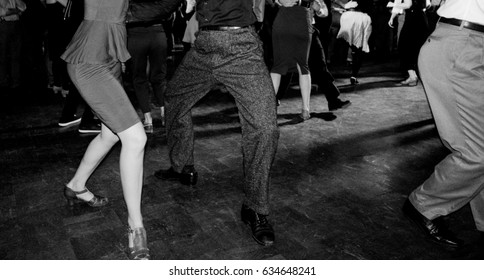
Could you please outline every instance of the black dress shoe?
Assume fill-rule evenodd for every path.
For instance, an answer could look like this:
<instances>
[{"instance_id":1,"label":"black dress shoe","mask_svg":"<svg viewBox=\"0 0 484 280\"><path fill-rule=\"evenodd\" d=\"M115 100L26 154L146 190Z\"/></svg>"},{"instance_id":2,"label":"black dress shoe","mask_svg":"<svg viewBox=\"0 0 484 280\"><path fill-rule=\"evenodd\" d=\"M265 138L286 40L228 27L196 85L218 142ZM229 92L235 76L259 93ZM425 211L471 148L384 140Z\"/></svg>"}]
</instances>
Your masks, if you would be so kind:
<instances>
[{"instance_id":1,"label":"black dress shoe","mask_svg":"<svg viewBox=\"0 0 484 280\"><path fill-rule=\"evenodd\" d=\"M462 241L455 237L453 233L448 230L442 222L441 218L430 220L421 214L411 203L408 198L404 204L402 210L406 217L416 224L426 235L430 240L441 245L443 245L456 248L462 246Z\"/></svg>"},{"instance_id":2,"label":"black dress shoe","mask_svg":"<svg viewBox=\"0 0 484 280\"><path fill-rule=\"evenodd\" d=\"M163 180L174 181L179 180L182 184L187 185L193 185L197 184L198 174L195 169L194 166L190 165L191 166L186 166L183 168L181 173L176 172L172 167L166 170L159 170L154 173L154 176L159 179Z\"/></svg>"},{"instance_id":3,"label":"black dress shoe","mask_svg":"<svg viewBox=\"0 0 484 280\"><path fill-rule=\"evenodd\" d=\"M272 227L269 223L265 215L260 214L251 209L245 205L242 205L241 214L241 220L250 227L252 232L252 236L257 243L264 246L269 246L273 244L275 238L274 231Z\"/></svg>"},{"instance_id":4,"label":"black dress shoe","mask_svg":"<svg viewBox=\"0 0 484 280\"><path fill-rule=\"evenodd\" d=\"M346 108L351 105L351 102L349 100L343 101L339 99L336 100L328 103L328 107L329 111L334 111L339 109L343 109Z\"/></svg>"}]
</instances>

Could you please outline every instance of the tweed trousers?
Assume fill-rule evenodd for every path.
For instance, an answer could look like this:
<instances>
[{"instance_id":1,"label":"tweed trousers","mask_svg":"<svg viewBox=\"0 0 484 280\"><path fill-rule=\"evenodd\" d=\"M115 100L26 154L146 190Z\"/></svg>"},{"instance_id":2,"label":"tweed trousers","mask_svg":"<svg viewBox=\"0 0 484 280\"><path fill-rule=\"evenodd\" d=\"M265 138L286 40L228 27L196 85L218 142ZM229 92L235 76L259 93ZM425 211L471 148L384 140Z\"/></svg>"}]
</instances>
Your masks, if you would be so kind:
<instances>
[{"instance_id":1,"label":"tweed trousers","mask_svg":"<svg viewBox=\"0 0 484 280\"><path fill-rule=\"evenodd\" d=\"M243 28L238 30L222 31L200 31L193 47L185 56L168 84L165 99L167 135L171 164L175 171L179 172L187 165L193 165L194 135L191 113L191 109L200 99L206 95L215 84L222 83L234 98L239 112L242 134L242 144L245 204L261 214L269 214L269 193L270 171L277 148L279 133L277 122L275 94L270 76L263 59L262 43L253 28Z\"/></svg>"},{"instance_id":2,"label":"tweed trousers","mask_svg":"<svg viewBox=\"0 0 484 280\"><path fill-rule=\"evenodd\" d=\"M465 29L439 22L438 26L421 49L418 64L422 80L441 140L446 147L450 149L451 153L435 167L434 173L420 186L410 194L410 202L427 218L432 219L452 213L469 203L476 226L479 231L484 231L484 77L484 33Z\"/></svg>"}]
</instances>

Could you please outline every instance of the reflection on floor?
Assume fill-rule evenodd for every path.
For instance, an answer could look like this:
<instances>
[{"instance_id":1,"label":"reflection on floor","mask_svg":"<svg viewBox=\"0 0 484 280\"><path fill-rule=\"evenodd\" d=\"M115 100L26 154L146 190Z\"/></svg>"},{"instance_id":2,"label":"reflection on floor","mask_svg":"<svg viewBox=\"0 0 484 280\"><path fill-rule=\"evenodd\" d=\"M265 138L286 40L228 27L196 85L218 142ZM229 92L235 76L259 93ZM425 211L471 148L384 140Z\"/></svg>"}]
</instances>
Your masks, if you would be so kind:
<instances>
[{"instance_id":1,"label":"reflection on floor","mask_svg":"<svg viewBox=\"0 0 484 280\"><path fill-rule=\"evenodd\" d=\"M213 91L194 108L193 115L196 131L195 159L200 181L195 187L187 187L174 182L161 182L152 175L156 169L169 167L165 132L159 118L154 118L155 133L149 136L146 149L144 186L142 206L151 251L153 259L480 259L484 258L483 243L475 229L469 208L465 207L448 218L451 229L469 243L463 249L449 251L428 242L402 215L400 209L406 196L432 172L433 166L447 154L438 137L422 87L402 88L393 86L398 75L393 66L369 64L363 68L360 84L355 88L348 85L349 79L337 74L337 84L342 92L342 99L350 99L353 105L343 110L328 112L324 95L314 92L311 100L312 118L302 123L292 123L292 118L300 112L300 94L292 89L278 108L278 121L280 125L280 138L277 156L273 166L271 195L272 211L270 218L276 231L276 245L267 248L257 245L250 236L249 231L240 221L239 212L242 195L242 167L239 124L237 110L231 97L217 90ZM28 102L18 97L3 103L0 121L0 259L127 259L126 212L119 179L119 145L110 153L88 182L91 191L110 197L111 203L103 209L68 208L62 195L63 186L73 174L92 136L78 135L76 126L59 130L57 123L63 100L46 91Z\"/></svg>"}]
</instances>

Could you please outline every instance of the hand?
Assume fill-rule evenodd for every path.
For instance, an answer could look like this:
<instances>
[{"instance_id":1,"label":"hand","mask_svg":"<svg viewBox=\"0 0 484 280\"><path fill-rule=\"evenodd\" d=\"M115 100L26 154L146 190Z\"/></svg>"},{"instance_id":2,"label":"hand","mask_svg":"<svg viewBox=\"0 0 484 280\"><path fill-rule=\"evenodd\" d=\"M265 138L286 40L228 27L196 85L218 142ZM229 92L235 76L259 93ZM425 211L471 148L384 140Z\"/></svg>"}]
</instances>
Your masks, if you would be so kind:
<instances>
[{"instance_id":1,"label":"hand","mask_svg":"<svg viewBox=\"0 0 484 280\"><path fill-rule=\"evenodd\" d=\"M394 28L393 24L394 20L397 15L396 13L392 13L390 18L388 24L390 28Z\"/></svg>"},{"instance_id":2,"label":"hand","mask_svg":"<svg viewBox=\"0 0 484 280\"><path fill-rule=\"evenodd\" d=\"M121 69L122 73L126 73L126 66L124 62L121 62Z\"/></svg>"}]
</instances>

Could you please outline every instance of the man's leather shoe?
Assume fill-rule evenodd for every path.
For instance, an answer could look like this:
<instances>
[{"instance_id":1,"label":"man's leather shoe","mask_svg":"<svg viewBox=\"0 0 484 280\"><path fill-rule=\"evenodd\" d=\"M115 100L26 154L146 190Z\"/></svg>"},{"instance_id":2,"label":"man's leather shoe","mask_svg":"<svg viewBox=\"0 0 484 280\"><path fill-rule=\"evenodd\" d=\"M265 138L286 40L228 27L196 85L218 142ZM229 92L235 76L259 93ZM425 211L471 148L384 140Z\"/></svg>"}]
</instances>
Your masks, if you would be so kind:
<instances>
[{"instance_id":1,"label":"man's leather shoe","mask_svg":"<svg viewBox=\"0 0 484 280\"><path fill-rule=\"evenodd\" d=\"M339 98L334 101L328 103L328 107L329 111L334 111L339 109L343 109L351 105L351 102L348 100L345 101L341 100Z\"/></svg>"},{"instance_id":2,"label":"man's leather shoe","mask_svg":"<svg viewBox=\"0 0 484 280\"><path fill-rule=\"evenodd\" d=\"M252 232L252 236L257 243L264 246L269 246L273 244L275 238L274 231L272 227L267 220L266 215L259 214L245 205L242 205L241 214L241 220L250 227Z\"/></svg>"},{"instance_id":3,"label":"man's leather shoe","mask_svg":"<svg viewBox=\"0 0 484 280\"><path fill-rule=\"evenodd\" d=\"M448 230L442 222L441 218L430 220L421 214L411 203L408 198L404 204L402 210L406 217L416 224L427 236L430 240L441 245L452 247L458 247L462 245L462 241L455 237L453 233Z\"/></svg>"},{"instance_id":4,"label":"man's leather shoe","mask_svg":"<svg viewBox=\"0 0 484 280\"><path fill-rule=\"evenodd\" d=\"M179 180L182 184L187 185L194 185L197 183L198 175L197 171L195 170L194 166L190 165L191 166L185 166L180 173L175 171L172 166L166 170L159 170L154 173L154 176L159 179L163 180L174 181Z\"/></svg>"}]
</instances>

